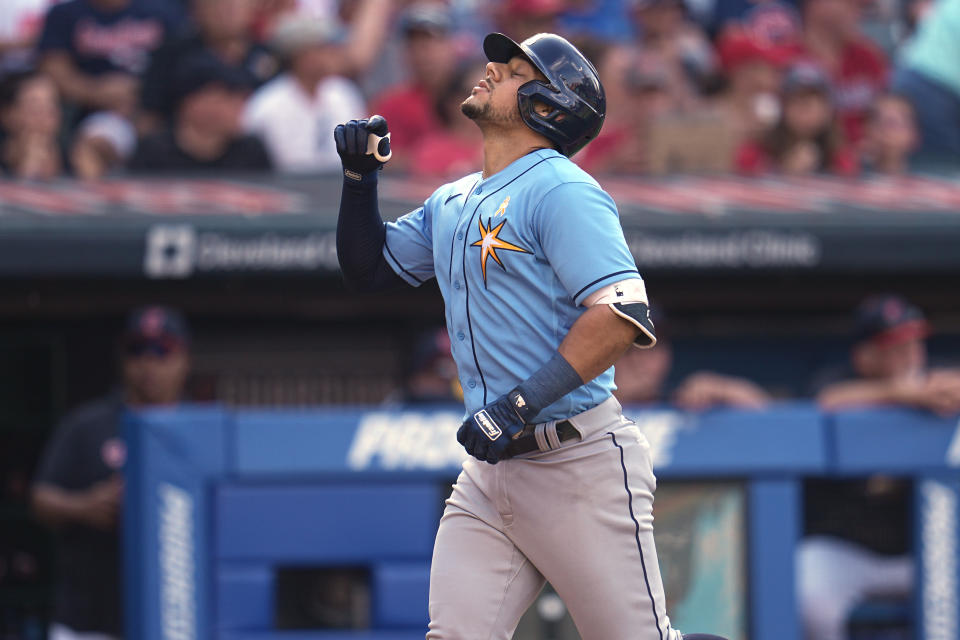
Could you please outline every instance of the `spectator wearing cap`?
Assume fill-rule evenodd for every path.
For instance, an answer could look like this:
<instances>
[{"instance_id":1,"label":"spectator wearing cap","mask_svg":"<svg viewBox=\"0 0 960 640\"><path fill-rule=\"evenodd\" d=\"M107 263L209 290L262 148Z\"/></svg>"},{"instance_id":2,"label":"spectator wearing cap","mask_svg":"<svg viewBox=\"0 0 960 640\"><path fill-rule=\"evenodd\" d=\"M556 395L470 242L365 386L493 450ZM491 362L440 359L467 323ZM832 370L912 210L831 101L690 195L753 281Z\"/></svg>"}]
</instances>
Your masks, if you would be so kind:
<instances>
[{"instance_id":1,"label":"spectator wearing cap","mask_svg":"<svg viewBox=\"0 0 960 640\"><path fill-rule=\"evenodd\" d=\"M172 171L187 172L197 170L220 171L268 171L272 165L267 151L260 139L242 132L241 118L249 92L249 76L236 67L227 65L210 55L201 53L191 60L183 61L174 80L177 108L172 126L141 139L128 167L133 172Z\"/></svg>"},{"instance_id":2,"label":"spectator wearing cap","mask_svg":"<svg viewBox=\"0 0 960 640\"><path fill-rule=\"evenodd\" d=\"M62 98L79 107L80 116L102 110L118 112L125 117L132 117L137 104L139 77L145 69L151 53L161 45L165 37L176 30L181 18L173 3L158 3L151 0L70 0L52 6L46 16L43 29L37 46L40 68L54 79Z\"/></svg>"},{"instance_id":3,"label":"spectator wearing cap","mask_svg":"<svg viewBox=\"0 0 960 640\"><path fill-rule=\"evenodd\" d=\"M386 90L372 100L370 112L385 116L390 128L392 149L396 152L390 164L404 169L409 161L409 151L426 135L441 128L434 106L452 81L458 65L458 58L452 30L453 26L449 10L441 4L417 3L410 6L401 16L400 25L403 36L409 79Z\"/></svg>"},{"instance_id":4,"label":"spectator wearing cap","mask_svg":"<svg viewBox=\"0 0 960 640\"><path fill-rule=\"evenodd\" d=\"M750 410L764 408L771 400L770 394L756 384L744 378L704 370L688 375L672 391L667 387L673 368L673 351L670 328L662 311L655 307L651 310L651 317L657 329L658 343L650 349L631 348L615 364L615 381L617 388L614 394L623 405L669 404L683 410L700 411L718 407L732 407Z\"/></svg>"},{"instance_id":5,"label":"spectator wearing cap","mask_svg":"<svg viewBox=\"0 0 960 640\"><path fill-rule=\"evenodd\" d=\"M913 106L906 97L892 93L881 95L871 108L866 127L864 139L861 146L861 164L869 171L889 175L901 175L909 171L911 156L919 146L919 134Z\"/></svg>"},{"instance_id":6,"label":"spectator wearing cap","mask_svg":"<svg viewBox=\"0 0 960 640\"><path fill-rule=\"evenodd\" d=\"M942 0L935 3L920 21L916 32L901 51L892 82L895 91L908 97L916 112L921 134L921 153L926 160L955 163L960 159L960 0Z\"/></svg>"},{"instance_id":7,"label":"spectator wearing cap","mask_svg":"<svg viewBox=\"0 0 960 640\"><path fill-rule=\"evenodd\" d=\"M137 122L138 131L143 134L155 131L171 121L177 106L176 78L181 66L203 55L215 58L225 65L234 69L235 75L245 74L247 86L258 87L271 79L280 69L276 58L266 47L255 41L253 24L257 0L190 0L192 20L181 29L170 35L152 57L143 77L143 87L140 95L141 109Z\"/></svg>"},{"instance_id":8,"label":"spectator wearing cap","mask_svg":"<svg viewBox=\"0 0 960 640\"><path fill-rule=\"evenodd\" d=\"M737 170L746 175L759 175L770 173L798 176L826 173L842 176L854 176L858 171L857 157L846 144L836 119L830 82L826 74L816 66L804 63L796 65L787 72L783 82L781 115L775 127L757 142L749 141L739 148L736 160Z\"/></svg>"},{"instance_id":9,"label":"spectator wearing cap","mask_svg":"<svg viewBox=\"0 0 960 640\"><path fill-rule=\"evenodd\" d=\"M718 39L717 47L725 79L725 86L715 102L740 145L746 140L762 138L776 123L780 114L780 90L783 72L792 54L783 47L767 44L742 32L729 31Z\"/></svg>"},{"instance_id":10,"label":"spectator wearing cap","mask_svg":"<svg viewBox=\"0 0 960 640\"><path fill-rule=\"evenodd\" d=\"M864 3L860 0L803 0L804 33L797 55L825 70L833 88L834 104L846 139L855 146L862 138L864 125L873 101L887 88L888 64L883 52L862 33L860 25Z\"/></svg>"},{"instance_id":11,"label":"spectator wearing cap","mask_svg":"<svg viewBox=\"0 0 960 640\"><path fill-rule=\"evenodd\" d=\"M39 72L21 72L11 74L0 80L0 174L25 179L48 179L64 175L68 168L65 154L60 142L61 110L57 88L49 77Z\"/></svg>"},{"instance_id":12,"label":"spectator wearing cap","mask_svg":"<svg viewBox=\"0 0 960 640\"><path fill-rule=\"evenodd\" d=\"M331 20L290 14L280 19L274 29L271 41L274 49L281 57L287 70L256 91L246 106L243 116L243 125L246 132L259 137L265 144L276 167L284 172L314 172L339 170L340 162L331 133L337 124L366 112L364 101L359 89L352 81L340 75L345 63L342 49L343 31L339 24Z\"/></svg>"},{"instance_id":13,"label":"spectator wearing cap","mask_svg":"<svg viewBox=\"0 0 960 640\"><path fill-rule=\"evenodd\" d=\"M31 502L36 517L54 530L58 555L50 640L106 640L122 636L121 556L118 526L123 502L122 471L126 455L120 424L124 411L179 404L189 369L189 331L181 313L164 307L148 307L132 312L119 342L122 384L119 389L68 414L55 430L44 451L32 489Z\"/></svg>"},{"instance_id":14,"label":"spectator wearing cap","mask_svg":"<svg viewBox=\"0 0 960 640\"><path fill-rule=\"evenodd\" d=\"M929 369L927 362L926 339L930 332L930 326L921 310L899 296L882 295L868 298L858 308L856 315L854 342L850 355L850 367L834 376L834 381L820 381L817 399L820 405L826 409L887 405L905 405L948 415L960 412L960 369Z\"/></svg>"}]
</instances>

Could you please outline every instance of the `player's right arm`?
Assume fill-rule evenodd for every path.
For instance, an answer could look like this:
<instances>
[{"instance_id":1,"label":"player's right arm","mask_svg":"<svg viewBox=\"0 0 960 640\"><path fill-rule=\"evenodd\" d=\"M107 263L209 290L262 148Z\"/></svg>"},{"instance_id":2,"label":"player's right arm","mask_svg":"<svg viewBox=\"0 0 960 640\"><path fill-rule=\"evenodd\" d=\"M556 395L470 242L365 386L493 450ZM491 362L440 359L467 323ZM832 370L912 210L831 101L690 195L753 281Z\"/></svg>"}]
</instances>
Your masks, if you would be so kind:
<instances>
[{"instance_id":1,"label":"player's right arm","mask_svg":"<svg viewBox=\"0 0 960 640\"><path fill-rule=\"evenodd\" d=\"M375 291L398 287L404 282L386 262L383 253L386 236L386 228L379 211L377 193L378 172L385 162L368 153L368 142L371 133L380 136L388 136L387 123L381 116L374 116L368 120L352 120L335 128L334 135L337 150L342 162L344 175L337 229L337 255L345 283L351 288L360 291ZM389 140L381 151L389 155Z\"/></svg>"},{"instance_id":2,"label":"player's right arm","mask_svg":"<svg viewBox=\"0 0 960 640\"><path fill-rule=\"evenodd\" d=\"M346 284L355 290L374 291L397 287L404 283L416 286L433 277L433 249L428 204L386 225L380 215L377 199L377 182L379 170L390 156L387 123L381 116L374 116L367 120L354 120L336 127L334 134L337 149L343 163L344 177L337 232L338 258ZM381 137L377 150L378 159L370 146L371 134Z\"/></svg>"}]
</instances>

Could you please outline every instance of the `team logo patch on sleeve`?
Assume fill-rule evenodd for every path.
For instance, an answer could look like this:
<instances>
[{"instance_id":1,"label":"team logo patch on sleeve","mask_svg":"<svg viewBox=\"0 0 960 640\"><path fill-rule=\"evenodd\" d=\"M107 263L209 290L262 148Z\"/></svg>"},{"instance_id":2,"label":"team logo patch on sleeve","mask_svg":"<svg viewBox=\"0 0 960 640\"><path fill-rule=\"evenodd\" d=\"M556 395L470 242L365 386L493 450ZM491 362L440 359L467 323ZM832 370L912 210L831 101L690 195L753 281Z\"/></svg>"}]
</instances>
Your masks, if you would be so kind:
<instances>
[{"instance_id":1,"label":"team logo patch on sleeve","mask_svg":"<svg viewBox=\"0 0 960 640\"><path fill-rule=\"evenodd\" d=\"M499 217L505 215L506 209L509 204L510 200L510 196L506 196L504 200L500 205L494 214L494 217Z\"/></svg>"},{"instance_id":2,"label":"team logo patch on sleeve","mask_svg":"<svg viewBox=\"0 0 960 640\"><path fill-rule=\"evenodd\" d=\"M474 414L474 418L476 422L491 441L497 440L502 434L502 430L497 425L489 416L486 411L482 410Z\"/></svg>"},{"instance_id":3,"label":"team logo patch on sleeve","mask_svg":"<svg viewBox=\"0 0 960 640\"><path fill-rule=\"evenodd\" d=\"M506 241L499 237L507 222L506 218L495 227L492 225L492 221L488 218L487 227L483 224L482 219L478 221L481 239L470 245L481 248L481 269L485 286L487 282L487 272L486 268L488 259L492 257L497 264L506 272L506 268L496 251L500 250L532 254L529 250ZM508 201L504 201L500 208L505 208Z\"/></svg>"}]
</instances>

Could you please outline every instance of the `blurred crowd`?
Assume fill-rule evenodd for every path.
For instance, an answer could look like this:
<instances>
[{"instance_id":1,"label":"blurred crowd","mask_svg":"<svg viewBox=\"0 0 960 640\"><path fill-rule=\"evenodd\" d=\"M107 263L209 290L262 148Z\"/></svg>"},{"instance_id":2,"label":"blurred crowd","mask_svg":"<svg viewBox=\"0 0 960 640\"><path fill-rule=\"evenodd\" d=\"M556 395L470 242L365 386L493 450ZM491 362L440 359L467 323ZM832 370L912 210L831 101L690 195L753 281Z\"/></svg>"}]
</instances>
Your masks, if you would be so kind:
<instances>
[{"instance_id":1,"label":"blurred crowd","mask_svg":"<svg viewBox=\"0 0 960 640\"><path fill-rule=\"evenodd\" d=\"M565 34L595 62L608 94L607 120L601 135L574 159L590 172L652 175L689 172L736 172L744 175L901 174L923 162L940 163L960 160L960 0L433 0L4 0L0 5L0 172L29 180L71 176L89 179L126 173L247 170L304 173L335 171L339 164L331 136L336 123L378 112L388 119L396 152L390 170L444 178L477 170L481 152L478 130L459 113L459 105L483 74L480 42L485 32L502 31L518 40L543 30Z\"/></svg>"}]
</instances>

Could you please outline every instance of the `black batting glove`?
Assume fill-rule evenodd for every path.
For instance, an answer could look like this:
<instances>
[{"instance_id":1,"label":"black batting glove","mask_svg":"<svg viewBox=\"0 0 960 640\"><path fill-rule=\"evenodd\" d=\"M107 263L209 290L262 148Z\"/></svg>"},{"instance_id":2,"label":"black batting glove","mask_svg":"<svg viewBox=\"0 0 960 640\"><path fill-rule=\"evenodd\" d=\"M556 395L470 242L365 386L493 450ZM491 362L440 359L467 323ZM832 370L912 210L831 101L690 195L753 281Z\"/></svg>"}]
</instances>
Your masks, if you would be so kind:
<instances>
[{"instance_id":1,"label":"black batting glove","mask_svg":"<svg viewBox=\"0 0 960 640\"><path fill-rule=\"evenodd\" d=\"M515 389L483 407L464 422L458 430L457 438L469 454L480 460L495 464L501 460L509 443L527 425L527 420L533 417L537 412L529 407L519 391Z\"/></svg>"},{"instance_id":2,"label":"black batting glove","mask_svg":"<svg viewBox=\"0 0 960 640\"><path fill-rule=\"evenodd\" d=\"M385 162L368 151L369 138L371 133L384 138L379 141L378 150L379 155L389 160L390 152L390 141L388 137L388 126L386 120L381 116L375 115L368 119L351 120L344 124L338 125L334 131L334 135L337 151L341 158L344 174L347 179L359 181L365 176L381 168Z\"/></svg>"}]
</instances>

